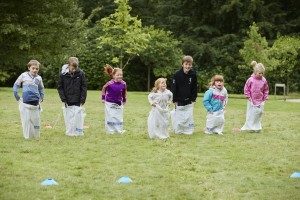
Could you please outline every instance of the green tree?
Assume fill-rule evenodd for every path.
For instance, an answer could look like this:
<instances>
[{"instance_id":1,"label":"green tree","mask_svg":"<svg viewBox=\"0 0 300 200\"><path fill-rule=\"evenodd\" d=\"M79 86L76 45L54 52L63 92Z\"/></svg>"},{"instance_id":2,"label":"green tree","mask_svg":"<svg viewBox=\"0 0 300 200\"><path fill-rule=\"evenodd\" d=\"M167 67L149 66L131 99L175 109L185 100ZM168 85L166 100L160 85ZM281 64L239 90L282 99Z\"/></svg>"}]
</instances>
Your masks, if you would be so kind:
<instances>
[{"instance_id":1,"label":"green tree","mask_svg":"<svg viewBox=\"0 0 300 200\"><path fill-rule=\"evenodd\" d=\"M240 75L245 81L247 78L253 71L251 64L252 61L255 61L259 63L263 63L266 68L266 72L271 72L270 71L270 67L269 69L270 62L268 58L268 52L269 50L268 43L265 37L262 37L260 33L259 34L259 29L255 22L251 25L250 25L247 37L244 41L244 46L243 48L239 50L240 54L244 61L245 62L238 66L238 68L244 72ZM267 74L269 75L266 76L272 75L268 73Z\"/></svg>"},{"instance_id":2,"label":"green tree","mask_svg":"<svg viewBox=\"0 0 300 200\"><path fill-rule=\"evenodd\" d=\"M98 48L102 50L107 48L111 48L111 53L113 56L112 62L117 64L120 68L124 69L133 58L139 55L140 52L144 50L147 46L149 35L143 33L142 28L142 22L135 17L131 17L130 12L131 8L128 4L128 0L114 0L118 4L118 8L114 11L116 12L112 14L109 17L103 18L100 21L102 31L100 37L97 38L99 44Z\"/></svg>"},{"instance_id":3,"label":"green tree","mask_svg":"<svg viewBox=\"0 0 300 200\"><path fill-rule=\"evenodd\" d=\"M244 42L244 47L239 51L245 62L245 65L240 66L248 69L248 66L250 66L251 61L255 60L255 61L263 63L267 63L268 61L268 49L269 51L268 43L265 37L262 37L260 33L259 32L259 28L254 22L250 27L249 26L250 30L248 33L248 37Z\"/></svg>"},{"instance_id":4,"label":"green tree","mask_svg":"<svg viewBox=\"0 0 300 200\"><path fill-rule=\"evenodd\" d=\"M284 81L287 86L287 94L289 91L290 82L292 82L294 86L294 88L299 88L299 78L293 79L293 75L297 70L298 68L298 72L299 74L300 63L299 59L300 51L300 37L279 36L274 43L272 47L269 52L269 58L270 56L272 65L271 65L273 76L274 76L280 79L284 79L286 81Z\"/></svg>"},{"instance_id":5,"label":"green tree","mask_svg":"<svg viewBox=\"0 0 300 200\"><path fill-rule=\"evenodd\" d=\"M98 47L97 49L98 43L96 39L99 35L101 31L96 25L95 27L90 28L87 30L85 48L80 52L78 56L80 59L80 68L85 72L88 89L101 89L101 88L108 79L104 75L103 70L103 66L107 63L109 63L111 59L109 50L105 51L99 51Z\"/></svg>"},{"instance_id":6,"label":"green tree","mask_svg":"<svg viewBox=\"0 0 300 200\"><path fill-rule=\"evenodd\" d=\"M213 74L222 72L225 77L230 92L242 92L240 85L244 85L245 74L250 73L251 67L247 72L240 68L237 69L236 66L244 63L239 51L242 47L242 43L243 39L247 34L250 25L255 21L259 29L261 34L264 35L271 45L276 38L278 32L284 35L299 34L300 30L300 12L298 12L300 4L293 0L281 1L283 0L268 0L264 1L258 0L248 0L242 1L238 0L218 1L210 1L200 0L196 1L178 0L166 0L162 1L154 0L131 0L130 3L133 8L134 14L139 15L146 25L151 24L160 29L171 31L176 39L182 41L181 46L184 54L189 54L193 56L195 62L195 66L198 70L200 77L201 84L204 85L211 76ZM204 89L202 85L200 89ZM248 67L251 64L247 63Z\"/></svg>"},{"instance_id":7,"label":"green tree","mask_svg":"<svg viewBox=\"0 0 300 200\"><path fill-rule=\"evenodd\" d=\"M84 24L82 20L82 14L77 5L77 0L56 0L50 2L46 0L31 0L27 1L9 0L5 0L0 2L0 44L1 48L0 55L0 76L7 77L3 81L7 83L10 79L14 80L21 72L27 69L26 65L30 59L38 59L43 65L41 72L44 77L45 86L54 86L53 75L57 76L58 69L67 57L71 55L75 55L81 50L81 39L84 28Z\"/></svg>"},{"instance_id":8,"label":"green tree","mask_svg":"<svg viewBox=\"0 0 300 200\"><path fill-rule=\"evenodd\" d=\"M140 58L143 63L147 66L148 72L148 82L147 86L149 92L150 88L150 81L151 83L150 76L152 69L154 74L157 78L159 76L166 77L172 74L180 65L183 54L180 48L179 49L180 42L173 37L171 32L162 30L156 29L152 26L144 27L144 32L150 36L149 42L146 49L140 54Z\"/></svg>"}]
</instances>

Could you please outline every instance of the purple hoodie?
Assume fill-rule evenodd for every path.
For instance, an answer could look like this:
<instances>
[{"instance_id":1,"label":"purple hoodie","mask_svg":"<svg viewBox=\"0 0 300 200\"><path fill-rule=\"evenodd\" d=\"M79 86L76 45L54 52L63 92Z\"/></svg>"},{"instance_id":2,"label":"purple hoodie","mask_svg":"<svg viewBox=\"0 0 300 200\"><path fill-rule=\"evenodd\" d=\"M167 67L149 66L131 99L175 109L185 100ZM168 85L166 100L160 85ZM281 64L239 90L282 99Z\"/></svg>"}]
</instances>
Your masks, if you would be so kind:
<instances>
[{"instance_id":1,"label":"purple hoodie","mask_svg":"<svg viewBox=\"0 0 300 200\"><path fill-rule=\"evenodd\" d=\"M260 105L260 104L268 99L269 89L267 81L264 77L258 77L254 74L252 74L250 78L247 81L244 87L244 93L245 97L249 99L251 98L254 105Z\"/></svg>"},{"instance_id":2,"label":"purple hoodie","mask_svg":"<svg viewBox=\"0 0 300 200\"><path fill-rule=\"evenodd\" d=\"M117 82L112 79L105 84L102 89L102 100L104 100L111 103L117 103L118 105L125 104L126 102L126 82L122 80L121 82Z\"/></svg>"}]
</instances>

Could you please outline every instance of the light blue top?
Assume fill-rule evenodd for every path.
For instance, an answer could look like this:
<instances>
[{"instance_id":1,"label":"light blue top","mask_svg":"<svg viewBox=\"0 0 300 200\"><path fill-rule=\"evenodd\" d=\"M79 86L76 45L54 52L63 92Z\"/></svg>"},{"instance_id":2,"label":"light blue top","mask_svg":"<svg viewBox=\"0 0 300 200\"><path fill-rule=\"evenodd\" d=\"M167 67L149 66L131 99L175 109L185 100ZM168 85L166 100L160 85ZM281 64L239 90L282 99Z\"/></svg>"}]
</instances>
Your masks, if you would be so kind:
<instances>
[{"instance_id":1,"label":"light blue top","mask_svg":"<svg viewBox=\"0 0 300 200\"><path fill-rule=\"evenodd\" d=\"M223 87L222 90L220 90L216 88L211 88L205 92L204 98L203 99L203 103L207 111L208 112L212 112L210 111L216 112L226 108L227 103L228 99L228 95L227 91L225 87Z\"/></svg>"},{"instance_id":2,"label":"light blue top","mask_svg":"<svg viewBox=\"0 0 300 200\"><path fill-rule=\"evenodd\" d=\"M25 103L35 101L43 100L44 96L44 87L43 82L41 76L38 75L34 76L31 75L30 72L23 72L18 78L14 84L13 89L14 95L16 99L17 100L21 99L20 98L18 94L18 90L21 86L22 84L22 92L23 102Z\"/></svg>"}]
</instances>

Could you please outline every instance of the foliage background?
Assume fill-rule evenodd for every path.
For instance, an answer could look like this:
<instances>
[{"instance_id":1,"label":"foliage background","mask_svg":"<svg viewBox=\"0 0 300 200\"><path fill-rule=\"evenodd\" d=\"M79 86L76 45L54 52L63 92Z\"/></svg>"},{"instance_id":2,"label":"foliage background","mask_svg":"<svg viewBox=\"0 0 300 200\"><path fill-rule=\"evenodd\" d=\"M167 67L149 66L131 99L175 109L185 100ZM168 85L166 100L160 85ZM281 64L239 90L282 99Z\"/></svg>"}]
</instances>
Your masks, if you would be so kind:
<instances>
[{"instance_id":1,"label":"foliage background","mask_svg":"<svg viewBox=\"0 0 300 200\"><path fill-rule=\"evenodd\" d=\"M96 39L104 35L103 28L99 22L113 14L122 2L129 5L129 15L141 21L141 30L144 34L150 26L154 28L155 41L152 40L146 51L140 52L133 57L124 71L125 77L128 83L128 89L132 91L146 91L156 78L164 76L170 80L172 75L181 65L180 59L183 54L194 56L194 68L197 72L199 79L199 91L205 91L208 82L213 74L223 74L228 85L227 89L231 93L242 93L245 81L251 73L250 63L239 52L245 47L245 43L249 38L248 34L253 23L257 25L260 37L265 38L266 43L265 50L270 52L266 60L254 55L249 59L264 63L266 68L266 76L272 92L274 84L278 82L288 84L290 92L300 91L299 82L296 78L300 76L299 51L300 16L300 2L295 0L245 0L207 1L167 0L163 1L153 0L103 0L99 1L91 0L55 0L50 3L44 0L39 1L35 0L24 1L10 0L3 0L0 4L0 64L0 86L11 86L19 74L26 69L26 63L33 58L38 59L43 65L40 73L44 79L46 87L51 88L56 87L56 78L61 67L66 61L69 56L78 56L81 62L81 66L87 74L89 89L100 89L107 79L103 75L102 66L107 63L115 65L112 61L115 56L110 47L99 49L99 44ZM296 44L292 49L290 43L281 40L286 38L295 38ZM175 50L176 54L164 48L164 44ZM285 48L278 48L280 40ZM154 53L146 54L152 50L157 49ZM159 31L165 31L159 36Z\"/></svg>"}]
</instances>

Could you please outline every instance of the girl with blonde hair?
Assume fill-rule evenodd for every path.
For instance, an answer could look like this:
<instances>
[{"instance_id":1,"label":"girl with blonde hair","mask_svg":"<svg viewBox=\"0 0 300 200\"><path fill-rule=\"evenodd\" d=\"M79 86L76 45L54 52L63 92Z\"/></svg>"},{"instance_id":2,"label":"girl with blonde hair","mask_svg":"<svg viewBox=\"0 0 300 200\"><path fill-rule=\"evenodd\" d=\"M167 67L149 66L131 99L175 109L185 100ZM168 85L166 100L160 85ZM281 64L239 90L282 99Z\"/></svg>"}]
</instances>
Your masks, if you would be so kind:
<instances>
[{"instance_id":1,"label":"girl with blonde hair","mask_svg":"<svg viewBox=\"0 0 300 200\"><path fill-rule=\"evenodd\" d=\"M148 96L149 103L151 104L152 108L149 114L148 121L148 132L150 139L155 138L164 139L169 137L168 129L170 128L168 126L170 114L169 113L169 107L172 102L173 95L171 91L167 89L166 79L164 78L158 78L155 82L154 86L151 92Z\"/></svg>"},{"instance_id":2,"label":"girl with blonde hair","mask_svg":"<svg viewBox=\"0 0 300 200\"><path fill-rule=\"evenodd\" d=\"M254 70L254 72L251 76L246 82L245 86L244 87L244 94L245 96L248 100L247 104L246 121L244 125L241 129L242 131L247 130L257 132L261 131L262 127L261 123L262 121L262 116L264 109L264 104L267 99L268 99L269 89L267 81L263 75L265 71L265 66L261 63L257 63L256 61L252 61L251 64Z\"/></svg>"},{"instance_id":3,"label":"girl with blonde hair","mask_svg":"<svg viewBox=\"0 0 300 200\"><path fill-rule=\"evenodd\" d=\"M121 134L125 132L125 130L123 130L123 105L125 105L126 101L126 95L127 91L126 87L126 83L123 79L123 72L121 68L114 68L107 64L104 67L104 73L112 78L112 79L105 84L102 89L102 103L105 103L105 124L106 132L109 134L117 133L121 133Z\"/></svg>"}]
</instances>

